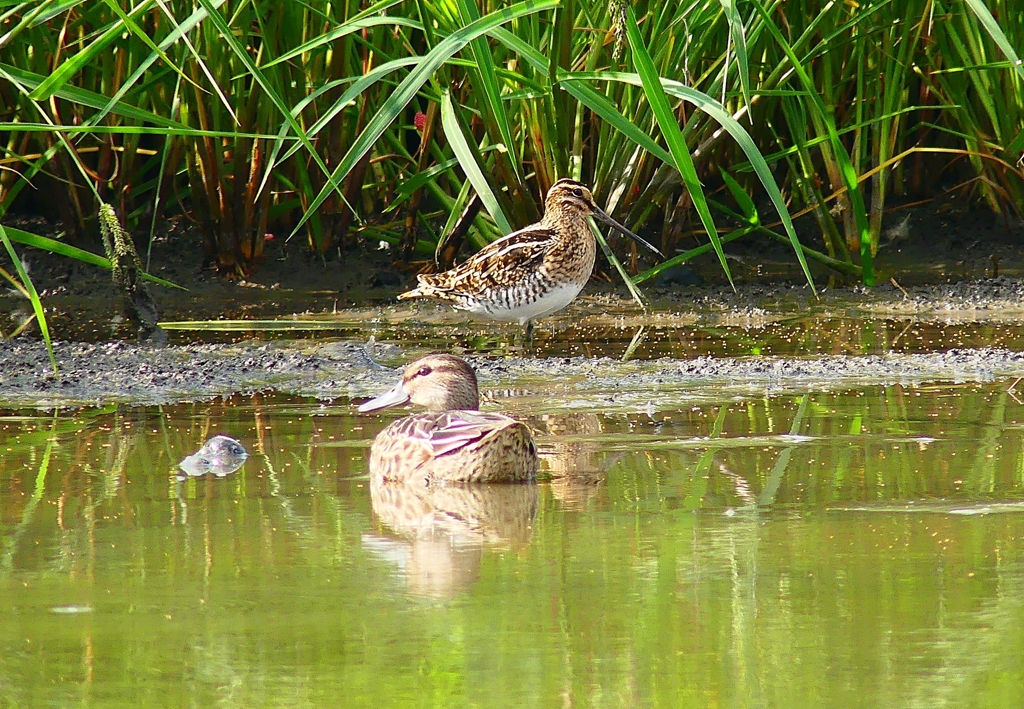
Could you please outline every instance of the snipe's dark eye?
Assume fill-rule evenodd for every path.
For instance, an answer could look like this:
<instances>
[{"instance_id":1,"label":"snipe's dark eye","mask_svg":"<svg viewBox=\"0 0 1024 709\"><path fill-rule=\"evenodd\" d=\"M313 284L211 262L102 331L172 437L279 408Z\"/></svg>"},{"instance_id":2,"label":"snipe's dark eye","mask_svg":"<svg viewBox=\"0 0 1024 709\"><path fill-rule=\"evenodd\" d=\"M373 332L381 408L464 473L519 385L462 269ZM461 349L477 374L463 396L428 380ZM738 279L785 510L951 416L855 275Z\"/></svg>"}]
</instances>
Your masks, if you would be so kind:
<instances>
[{"instance_id":1,"label":"snipe's dark eye","mask_svg":"<svg viewBox=\"0 0 1024 709\"><path fill-rule=\"evenodd\" d=\"M578 188L574 188L572 192L574 196L581 197L583 196L583 193L582 189Z\"/></svg>"},{"instance_id":2,"label":"snipe's dark eye","mask_svg":"<svg viewBox=\"0 0 1024 709\"><path fill-rule=\"evenodd\" d=\"M429 375L432 371L431 367L427 366L421 366L416 373L417 376L425 376Z\"/></svg>"}]
</instances>

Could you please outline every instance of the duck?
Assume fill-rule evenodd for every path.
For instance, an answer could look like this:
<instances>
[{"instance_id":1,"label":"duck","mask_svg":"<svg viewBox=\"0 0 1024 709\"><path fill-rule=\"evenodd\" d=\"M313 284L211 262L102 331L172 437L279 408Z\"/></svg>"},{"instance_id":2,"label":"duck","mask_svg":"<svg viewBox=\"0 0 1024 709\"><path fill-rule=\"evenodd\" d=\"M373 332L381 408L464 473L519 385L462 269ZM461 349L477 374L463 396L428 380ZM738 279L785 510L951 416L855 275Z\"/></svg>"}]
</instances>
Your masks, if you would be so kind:
<instances>
[{"instance_id":1,"label":"duck","mask_svg":"<svg viewBox=\"0 0 1024 709\"><path fill-rule=\"evenodd\" d=\"M375 437L370 451L370 473L375 481L402 483L426 487L458 483L525 483L535 481L538 463L536 447L530 429L523 423L503 414L480 411L477 377L472 367L460 357L445 353L433 353L416 360L404 368L401 378L393 388L358 407L360 414L409 403L423 407L427 410L393 422Z\"/></svg>"}]
</instances>

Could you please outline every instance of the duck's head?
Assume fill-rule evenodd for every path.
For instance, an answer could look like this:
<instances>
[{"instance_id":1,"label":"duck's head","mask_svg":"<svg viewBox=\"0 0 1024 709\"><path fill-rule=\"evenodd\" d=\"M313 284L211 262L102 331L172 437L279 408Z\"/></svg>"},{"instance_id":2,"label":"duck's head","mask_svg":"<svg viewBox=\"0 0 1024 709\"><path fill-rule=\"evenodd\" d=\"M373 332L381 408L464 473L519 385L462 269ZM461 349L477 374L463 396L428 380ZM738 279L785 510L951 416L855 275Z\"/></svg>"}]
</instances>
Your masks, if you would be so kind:
<instances>
[{"instance_id":1,"label":"duck's head","mask_svg":"<svg viewBox=\"0 0 1024 709\"><path fill-rule=\"evenodd\" d=\"M454 410L475 410L479 408L479 399L476 375L471 367L461 358L448 354L430 354L415 361L406 367L401 380L390 390L358 407L358 411L366 412L410 402L423 407L432 412L440 412Z\"/></svg>"},{"instance_id":2,"label":"duck's head","mask_svg":"<svg viewBox=\"0 0 1024 709\"><path fill-rule=\"evenodd\" d=\"M658 249L614 219L598 206L594 199L591 191L584 183L568 178L562 178L555 182L548 191L545 200L545 215L547 219L557 220L561 216L567 214L577 214L584 217L593 216L643 245L658 255L664 257Z\"/></svg>"}]
</instances>

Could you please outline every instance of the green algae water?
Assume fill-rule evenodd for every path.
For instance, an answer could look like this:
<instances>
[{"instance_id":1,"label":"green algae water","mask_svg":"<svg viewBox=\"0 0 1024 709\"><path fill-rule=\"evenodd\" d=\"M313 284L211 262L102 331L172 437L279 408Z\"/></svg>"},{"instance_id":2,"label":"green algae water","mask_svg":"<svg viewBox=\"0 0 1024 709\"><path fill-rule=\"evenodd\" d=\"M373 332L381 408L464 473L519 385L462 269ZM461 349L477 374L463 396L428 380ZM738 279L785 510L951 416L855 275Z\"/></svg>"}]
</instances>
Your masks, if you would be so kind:
<instances>
[{"instance_id":1,"label":"green algae water","mask_svg":"<svg viewBox=\"0 0 1024 709\"><path fill-rule=\"evenodd\" d=\"M395 415L359 417L348 403L261 397L163 407L0 412L0 706L580 707L1020 707L1024 697L1024 409L1005 381L982 384L877 387L658 405L639 411L612 411L594 404L567 408L536 387L490 405L527 420L537 431L545 480L534 486L441 489L420 495L373 487L367 473L368 443ZM251 453L241 469L223 476L184 477L176 464L214 434L235 436Z\"/></svg>"}]
</instances>

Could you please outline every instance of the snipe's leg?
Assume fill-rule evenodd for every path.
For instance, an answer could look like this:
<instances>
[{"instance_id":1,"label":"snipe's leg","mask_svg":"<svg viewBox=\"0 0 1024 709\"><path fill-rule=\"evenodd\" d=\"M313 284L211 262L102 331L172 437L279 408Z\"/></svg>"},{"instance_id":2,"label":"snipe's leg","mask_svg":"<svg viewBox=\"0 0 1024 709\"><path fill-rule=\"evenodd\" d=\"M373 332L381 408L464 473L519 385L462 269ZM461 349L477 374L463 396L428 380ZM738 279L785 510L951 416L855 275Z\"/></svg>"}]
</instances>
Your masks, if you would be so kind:
<instances>
[{"instance_id":1,"label":"snipe's leg","mask_svg":"<svg viewBox=\"0 0 1024 709\"><path fill-rule=\"evenodd\" d=\"M533 347L533 343L534 321L530 320L526 324L524 335L524 348L529 355Z\"/></svg>"}]
</instances>

